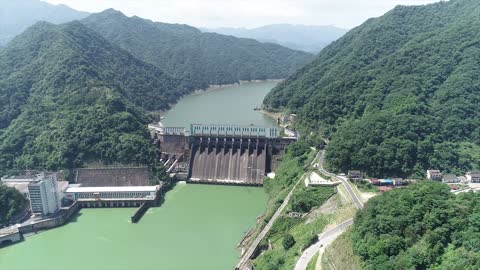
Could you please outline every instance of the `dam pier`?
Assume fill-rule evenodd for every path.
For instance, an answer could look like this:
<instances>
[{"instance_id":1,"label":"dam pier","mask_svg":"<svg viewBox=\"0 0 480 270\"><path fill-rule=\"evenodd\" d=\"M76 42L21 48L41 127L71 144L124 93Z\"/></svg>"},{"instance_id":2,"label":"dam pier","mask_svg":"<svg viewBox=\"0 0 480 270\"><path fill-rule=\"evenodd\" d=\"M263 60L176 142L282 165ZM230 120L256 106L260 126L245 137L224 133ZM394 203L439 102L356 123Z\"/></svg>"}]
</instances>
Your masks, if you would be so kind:
<instances>
[{"instance_id":1,"label":"dam pier","mask_svg":"<svg viewBox=\"0 0 480 270\"><path fill-rule=\"evenodd\" d=\"M296 137L281 137L277 128L273 127L225 125L214 125L192 124L189 129L177 127L165 127L160 123L148 125L152 136L161 153L160 158L170 173L175 173L178 178L182 178L191 183L261 186L266 175L275 170L281 157L291 143L297 141Z\"/></svg>"}]
</instances>

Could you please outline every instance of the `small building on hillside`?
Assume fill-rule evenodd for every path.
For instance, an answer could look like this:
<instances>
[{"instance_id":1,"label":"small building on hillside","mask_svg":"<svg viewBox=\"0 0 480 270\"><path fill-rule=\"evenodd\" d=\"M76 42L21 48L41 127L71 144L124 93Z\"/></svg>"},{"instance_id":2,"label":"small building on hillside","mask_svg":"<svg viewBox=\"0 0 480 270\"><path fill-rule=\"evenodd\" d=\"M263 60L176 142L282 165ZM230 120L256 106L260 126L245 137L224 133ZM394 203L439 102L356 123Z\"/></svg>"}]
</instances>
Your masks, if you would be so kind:
<instances>
[{"instance_id":1,"label":"small building on hillside","mask_svg":"<svg viewBox=\"0 0 480 270\"><path fill-rule=\"evenodd\" d=\"M68 186L68 181L58 181L58 173L37 173L39 174L22 176L4 177L1 180L5 185L16 189L26 197L30 202L30 206L32 213L46 215L55 213L60 209L61 201L64 195L64 192Z\"/></svg>"},{"instance_id":2,"label":"small building on hillside","mask_svg":"<svg viewBox=\"0 0 480 270\"><path fill-rule=\"evenodd\" d=\"M467 181L473 183L480 183L480 172L476 171L477 172L468 172L466 175Z\"/></svg>"},{"instance_id":3,"label":"small building on hillside","mask_svg":"<svg viewBox=\"0 0 480 270\"><path fill-rule=\"evenodd\" d=\"M405 180L401 178L394 178L393 181L395 186L403 186L408 185L408 181Z\"/></svg>"},{"instance_id":4,"label":"small building on hillside","mask_svg":"<svg viewBox=\"0 0 480 270\"><path fill-rule=\"evenodd\" d=\"M356 170L349 170L347 176L348 179L352 181L356 181L361 180L363 179L363 175L360 171Z\"/></svg>"},{"instance_id":5,"label":"small building on hillside","mask_svg":"<svg viewBox=\"0 0 480 270\"><path fill-rule=\"evenodd\" d=\"M442 172L441 174L440 170L434 170L430 169L432 170L427 170L427 179L431 180L440 181L442 180Z\"/></svg>"},{"instance_id":6,"label":"small building on hillside","mask_svg":"<svg viewBox=\"0 0 480 270\"><path fill-rule=\"evenodd\" d=\"M155 199L156 195L159 190L160 186L141 186L119 187L86 187L70 186L66 191L66 197L71 200L76 201L114 201L139 200L151 200Z\"/></svg>"},{"instance_id":7,"label":"small building on hillside","mask_svg":"<svg viewBox=\"0 0 480 270\"><path fill-rule=\"evenodd\" d=\"M392 179L380 179L379 181L381 186L393 186L394 184L394 180Z\"/></svg>"},{"instance_id":8,"label":"small building on hillside","mask_svg":"<svg viewBox=\"0 0 480 270\"><path fill-rule=\"evenodd\" d=\"M382 184L380 183L379 179L375 178L371 178L370 180L369 178L369 181L372 185L379 186Z\"/></svg>"},{"instance_id":9,"label":"small building on hillside","mask_svg":"<svg viewBox=\"0 0 480 270\"><path fill-rule=\"evenodd\" d=\"M28 188L32 213L44 215L53 214L60 210L61 202L61 196L59 190L56 174L51 175L39 174L33 181L29 183Z\"/></svg>"},{"instance_id":10,"label":"small building on hillside","mask_svg":"<svg viewBox=\"0 0 480 270\"><path fill-rule=\"evenodd\" d=\"M447 174L443 176L442 181L444 183L459 183L460 181L458 177L452 174Z\"/></svg>"},{"instance_id":11,"label":"small building on hillside","mask_svg":"<svg viewBox=\"0 0 480 270\"><path fill-rule=\"evenodd\" d=\"M459 176L458 178L460 183L467 184L468 182L467 177L465 176Z\"/></svg>"}]
</instances>

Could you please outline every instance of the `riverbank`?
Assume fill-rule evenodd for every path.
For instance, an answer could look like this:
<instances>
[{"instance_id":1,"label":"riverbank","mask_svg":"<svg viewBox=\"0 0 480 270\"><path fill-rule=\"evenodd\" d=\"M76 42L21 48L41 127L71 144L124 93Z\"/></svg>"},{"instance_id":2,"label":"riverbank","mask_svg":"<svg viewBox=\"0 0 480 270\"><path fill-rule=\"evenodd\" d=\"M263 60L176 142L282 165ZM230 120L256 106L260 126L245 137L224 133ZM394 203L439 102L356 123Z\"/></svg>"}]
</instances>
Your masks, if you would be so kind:
<instances>
[{"instance_id":1,"label":"riverbank","mask_svg":"<svg viewBox=\"0 0 480 270\"><path fill-rule=\"evenodd\" d=\"M196 95L201 94L220 89L228 87L232 87L242 85L246 85L256 83L263 83L270 82L279 83L284 81L286 79L268 79L264 80L258 80L242 81L242 80L236 83L230 84L215 85L211 85L206 89L195 89L191 95Z\"/></svg>"},{"instance_id":2,"label":"riverbank","mask_svg":"<svg viewBox=\"0 0 480 270\"><path fill-rule=\"evenodd\" d=\"M264 109L259 110L265 115L275 120L276 121L278 120L276 119L281 119L284 113L280 112L274 112L268 111Z\"/></svg>"}]
</instances>

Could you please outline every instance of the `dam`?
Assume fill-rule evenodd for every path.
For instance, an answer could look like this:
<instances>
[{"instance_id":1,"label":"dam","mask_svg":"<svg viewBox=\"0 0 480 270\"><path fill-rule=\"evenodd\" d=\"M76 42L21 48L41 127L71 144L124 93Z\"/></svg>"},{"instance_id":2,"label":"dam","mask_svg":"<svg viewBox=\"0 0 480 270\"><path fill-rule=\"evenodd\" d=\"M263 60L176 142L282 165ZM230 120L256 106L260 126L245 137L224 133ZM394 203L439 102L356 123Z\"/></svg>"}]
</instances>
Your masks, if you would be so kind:
<instances>
[{"instance_id":1,"label":"dam","mask_svg":"<svg viewBox=\"0 0 480 270\"><path fill-rule=\"evenodd\" d=\"M242 185L259 186L263 185L264 177L275 169L281 157L285 152L289 144L297 140L292 137L281 137L277 128L273 127L251 126L191 124L189 129L177 127L163 127L161 123L149 125L152 137L160 150L161 154L160 158L168 169L169 173L175 172L194 183L235 184Z\"/></svg>"},{"instance_id":2,"label":"dam","mask_svg":"<svg viewBox=\"0 0 480 270\"><path fill-rule=\"evenodd\" d=\"M61 227L34 235L19 243L2 248L0 252L0 269L17 270L33 269L44 270L63 270L67 267L72 270L94 269L111 270L129 270L133 269L152 270L164 269L173 270L195 269L200 270L233 269L238 262L240 252L236 247L243 236L257 223L257 218L264 213L267 203L267 196L263 189L254 187L229 185L188 185L181 182L165 194L165 201L161 207L150 208L139 223L133 225L130 218L137 210L132 208L82 208L73 216L71 222ZM167 112L162 113L162 122L165 126L176 127L190 131L190 123L231 124L242 126L276 126L275 120L253 109L259 105L268 91L277 84L274 82L244 84L214 90L184 97ZM147 170L132 165L128 170L120 173L112 172L103 166L94 170L85 170L73 171L72 175L81 183L93 186L92 180L98 181L102 186L112 182L118 187L124 184L144 186L148 179ZM163 136L169 143L163 143L162 152L173 153L172 155L162 153L160 159L170 164L169 169L179 157L181 159L171 171L177 175L184 174L187 179L189 163L182 160L175 150L188 148L190 137L180 136ZM164 149L168 145L173 147L168 151ZM55 253L55 261L50 255ZM189 152L183 149L181 154Z\"/></svg>"}]
</instances>

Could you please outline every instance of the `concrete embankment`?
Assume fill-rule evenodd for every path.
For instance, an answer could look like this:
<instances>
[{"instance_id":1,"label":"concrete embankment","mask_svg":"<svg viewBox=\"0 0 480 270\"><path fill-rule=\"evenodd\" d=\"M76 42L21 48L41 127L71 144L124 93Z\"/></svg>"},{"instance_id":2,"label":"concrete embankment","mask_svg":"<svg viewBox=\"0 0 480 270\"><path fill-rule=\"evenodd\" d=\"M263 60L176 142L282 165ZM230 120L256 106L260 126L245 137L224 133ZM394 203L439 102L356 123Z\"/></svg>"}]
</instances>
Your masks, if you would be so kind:
<instances>
[{"instance_id":1,"label":"concrete embankment","mask_svg":"<svg viewBox=\"0 0 480 270\"><path fill-rule=\"evenodd\" d=\"M150 208L150 204L148 202L144 202L138 209L131 218L131 222L133 223L137 223L143 216L148 210Z\"/></svg>"},{"instance_id":2,"label":"concrete embankment","mask_svg":"<svg viewBox=\"0 0 480 270\"><path fill-rule=\"evenodd\" d=\"M36 222L34 221L30 223L23 224L18 227L19 232L23 234L36 233L43 230L46 230L61 226L68 222L71 217L76 213L82 206L77 202L70 206L71 207L61 209L58 214L54 217L48 219L44 219Z\"/></svg>"}]
</instances>

